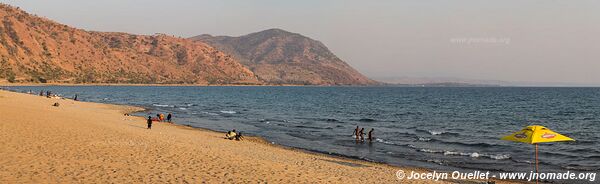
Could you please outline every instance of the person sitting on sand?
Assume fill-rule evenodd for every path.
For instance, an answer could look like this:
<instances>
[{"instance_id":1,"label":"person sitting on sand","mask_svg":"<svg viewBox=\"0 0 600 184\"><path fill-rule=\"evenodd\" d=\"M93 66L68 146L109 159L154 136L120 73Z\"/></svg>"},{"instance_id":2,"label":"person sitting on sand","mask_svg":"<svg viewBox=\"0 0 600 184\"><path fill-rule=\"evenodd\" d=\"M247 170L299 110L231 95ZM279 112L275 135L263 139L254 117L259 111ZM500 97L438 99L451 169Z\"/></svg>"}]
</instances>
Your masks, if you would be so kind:
<instances>
[{"instance_id":1,"label":"person sitting on sand","mask_svg":"<svg viewBox=\"0 0 600 184\"><path fill-rule=\"evenodd\" d=\"M361 142L362 141L364 141L364 137L365 133L364 132L364 128L361 128L359 132Z\"/></svg>"},{"instance_id":2,"label":"person sitting on sand","mask_svg":"<svg viewBox=\"0 0 600 184\"><path fill-rule=\"evenodd\" d=\"M147 129L151 129L152 123L152 117L150 116L148 116L147 123Z\"/></svg>"},{"instance_id":3,"label":"person sitting on sand","mask_svg":"<svg viewBox=\"0 0 600 184\"><path fill-rule=\"evenodd\" d=\"M160 121L163 122L165 120L164 116L165 115L161 113L159 116Z\"/></svg>"},{"instance_id":4,"label":"person sitting on sand","mask_svg":"<svg viewBox=\"0 0 600 184\"><path fill-rule=\"evenodd\" d=\"M167 116L167 120L170 124L171 123L172 115L170 112Z\"/></svg>"},{"instance_id":5,"label":"person sitting on sand","mask_svg":"<svg viewBox=\"0 0 600 184\"><path fill-rule=\"evenodd\" d=\"M243 138L242 132L239 132L235 137L235 138L237 141L241 141Z\"/></svg>"},{"instance_id":6,"label":"person sitting on sand","mask_svg":"<svg viewBox=\"0 0 600 184\"><path fill-rule=\"evenodd\" d=\"M237 134L235 129L231 130L233 131L228 131L226 135L226 138L231 140L235 138L236 138Z\"/></svg>"},{"instance_id":7,"label":"person sitting on sand","mask_svg":"<svg viewBox=\"0 0 600 184\"><path fill-rule=\"evenodd\" d=\"M373 135L374 128L372 128L368 133L368 139L370 143L374 138Z\"/></svg>"},{"instance_id":8,"label":"person sitting on sand","mask_svg":"<svg viewBox=\"0 0 600 184\"><path fill-rule=\"evenodd\" d=\"M161 121L160 116L160 114L156 114L156 121L160 121L159 122Z\"/></svg>"}]
</instances>

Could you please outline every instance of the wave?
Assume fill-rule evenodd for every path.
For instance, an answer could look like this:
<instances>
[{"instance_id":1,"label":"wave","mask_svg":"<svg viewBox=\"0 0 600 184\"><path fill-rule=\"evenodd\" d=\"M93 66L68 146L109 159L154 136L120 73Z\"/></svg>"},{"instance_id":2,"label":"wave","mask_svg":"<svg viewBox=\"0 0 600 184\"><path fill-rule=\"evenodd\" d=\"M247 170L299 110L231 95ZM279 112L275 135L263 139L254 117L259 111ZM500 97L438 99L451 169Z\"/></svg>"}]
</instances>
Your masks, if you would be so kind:
<instances>
[{"instance_id":1,"label":"wave","mask_svg":"<svg viewBox=\"0 0 600 184\"><path fill-rule=\"evenodd\" d=\"M440 165L444 165L444 162L442 160L436 159L429 159L425 161L433 163Z\"/></svg>"},{"instance_id":2,"label":"wave","mask_svg":"<svg viewBox=\"0 0 600 184\"><path fill-rule=\"evenodd\" d=\"M266 119L260 119L257 121L262 122L287 122L286 120L274 119L268 118Z\"/></svg>"},{"instance_id":3,"label":"wave","mask_svg":"<svg viewBox=\"0 0 600 184\"><path fill-rule=\"evenodd\" d=\"M419 137L417 137L418 142L419 141L426 142L433 140L431 138Z\"/></svg>"},{"instance_id":4,"label":"wave","mask_svg":"<svg viewBox=\"0 0 600 184\"><path fill-rule=\"evenodd\" d=\"M175 107L171 105L160 104L152 104L152 106L161 107Z\"/></svg>"},{"instance_id":5,"label":"wave","mask_svg":"<svg viewBox=\"0 0 600 184\"><path fill-rule=\"evenodd\" d=\"M398 144L388 141L378 138L376 138L375 141L378 142L385 144L392 145L398 145ZM353 138L355 137L353 134Z\"/></svg>"},{"instance_id":6,"label":"wave","mask_svg":"<svg viewBox=\"0 0 600 184\"><path fill-rule=\"evenodd\" d=\"M600 159L600 155L594 155L590 156L583 156L584 158L591 159Z\"/></svg>"},{"instance_id":7,"label":"wave","mask_svg":"<svg viewBox=\"0 0 600 184\"><path fill-rule=\"evenodd\" d=\"M594 167L578 166L562 166L560 167L568 170L588 171L595 171L600 170L600 167Z\"/></svg>"},{"instance_id":8,"label":"wave","mask_svg":"<svg viewBox=\"0 0 600 184\"><path fill-rule=\"evenodd\" d=\"M451 155L468 156L474 158L476 158L480 157L480 154L476 152L468 153L461 152L449 151L444 151L443 154L446 155Z\"/></svg>"},{"instance_id":9,"label":"wave","mask_svg":"<svg viewBox=\"0 0 600 184\"><path fill-rule=\"evenodd\" d=\"M495 160L503 160L511 158L510 154L497 154L495 155L489 155L489 157Z\"/></svg>"},{"instance_id":10,"label":"wave","mask_svg":"<svg viewBox=\"0 0 600 184\"><path fill-rule=\"evenodd\" d=\"M342 122L336 119L330 118L326 118L328 119L324 119L324 121L329 122Z\"/></svg>"},{"instance_id":11,"label":"wave","mask_svg":"<svg viewBox=\"0 0 600 184\"><path fill-rule=\"evenodd\" d=\"M424 148L420 148L422 149L417 149L417 151L427 153L441 154L445 155L456 156L467 156L473 158L478 158L482 157L491 159L496 160L502 160L509 159L512 157L508 154L489 154L474 152L462 152L458 151L440 150L436 150Z\"/></svg>"},{"instance_id":12,"label":"wave","mask_svg":"<svg viewBox=\"0 0 600 184\"><path fill-rule=\"evenodd\" d=\"M187 108L180 107L177 109L183 110L187 110Z\"/></svg>"},{"instance_id":13,"label":"wave","mask_svg":"<svg viewBox=\"0 0 600 184\"><path fill-rule=\"evenodd\" d=\"M227 111L223 110L225 111L220 111L221 113L226 114L235 114L238 112L234 111Z\"/></svg>"},{"instance_id":14,"label":"wave","mask_svg":"<svg viewBox=\"0 0 600 184\"><path fill-rule=\"evenodd\" d=\"M429 133L432 135L440 135L447 132L442 131L438 131L428 130L428 134Z\"/></svg>"},{"instance_id":15,"label":"wave","mask_svg":"<svg viewBox=\"0 0 600 184\"><path fill-rule=\"evenodd\" d=\"M334 118L312 118L308 117L306 118L299 118L297 119L301 119L313 121L319 121L330 122L343 123L342 121Z\"/></svg>"},{"instance_id":16,"label":"wave","mask_svg":"<svg viewBox=\"0 0 600 184\"><path fill-rule=\"evenodd\" d=\"M215 113L207 112L204 111L201 113L213 116L219 115Z\"/></svg>"},{"instance_id":17,"label":"wave","mask_svg":"<svg viewBox=\"0 0 600 184\"><path fill-rule=\"evenodd\" d=\"M421 112L413 112L407 111L409 112L396 113L392 115L397 116L413 115L423 115L423 113Z\"/></svg>"},{"instance_id":18,"label":"wave","mask_svg":"<svg viewBox=\"0 0 600 184\"><path fill-rule=\"evenodd\" d=\"M529 160L520 160L512 159L510 160L516 163L521 163L530 164L535 163L533 161Z\"/></svg>"},{"instance_id":19,"label":"wave","mask_svg":"<svg viewBox=\"0 0 600 184\"><path fill-rule=\"evenodd\" d=\"M450 144L463 146L472 147L478 147L476 148L485 147L495 147L502 146L504 145L499 145L486 143L476 142L472 143L466 142L458 142L446 141L437 139L427 138L418 137L419 141L430 142L435 142L443 144Z\"/></svg>"},{"instance_id":20,"label":"wave","mask_svg":"<svg viewBox=\"0 0 600 184\"><path fill-rule=\"evenodd\" d=\"M311 126L301 125L297 125L293 127L301 128L316 129L334 129L331 127L319 127Z\"/></svg>"},{"instance_id":21,"label":"wave","mask_svg":"<svg viewBox=\"0 0 600 184\"><path fill-rule=\"evenodd\" d=\"M376 119L366 118L363 118L359 119L350 119L354 121L365 122L373 122L378 121Z\"/></svg>"},{"instance_id":22,"label":"wave","mask_svg":"<svg viewBox=\"0 0 600 184\"><path fill-rule=\"evenodd\" d=\"M444 153L444 151L440 151L428 149L422 148L424 149L419 149L416 151L427 153Z\"/></svg>"},{"instance_id":23,"label":"wave","mask_svg":"<svg viewBox=\"0 0 600 184\"><path fill-rule=\"evenodd\" d=\"M437 136L438 135L456 135L456 136L460 135L459 133L449 132L442 130L426 130L419 129L415 130L418 132L422 132L427 133L431 135Z\"/></svg>"}]
</instances>

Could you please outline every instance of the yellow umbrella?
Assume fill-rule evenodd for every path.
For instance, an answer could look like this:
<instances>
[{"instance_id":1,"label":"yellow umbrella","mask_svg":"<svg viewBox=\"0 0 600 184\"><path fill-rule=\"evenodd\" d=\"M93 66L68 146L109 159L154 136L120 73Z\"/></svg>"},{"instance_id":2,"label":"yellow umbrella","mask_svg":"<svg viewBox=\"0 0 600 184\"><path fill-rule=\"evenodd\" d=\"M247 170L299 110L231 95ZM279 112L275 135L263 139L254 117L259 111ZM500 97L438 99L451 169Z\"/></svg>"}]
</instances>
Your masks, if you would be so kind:
<instances>
[{"instance_id":1,"label":"yellow umbrella","mask_svg":"<svg viewBox=\"0 0 600 184\"><path fill-rule=\"evenodd\" d=\"M535 159L536 163L535 168L537 174L538 170L538 143L550 142L569 141L575 141L575 140L566 136L557 133L543 126L536 125L532 125L525 128L508 136L503 137L500 139L504 140L516 142L520 142L530 144L535 144ZM536 182L537 184L537 179Z\"/></svg>"}]
</instances>

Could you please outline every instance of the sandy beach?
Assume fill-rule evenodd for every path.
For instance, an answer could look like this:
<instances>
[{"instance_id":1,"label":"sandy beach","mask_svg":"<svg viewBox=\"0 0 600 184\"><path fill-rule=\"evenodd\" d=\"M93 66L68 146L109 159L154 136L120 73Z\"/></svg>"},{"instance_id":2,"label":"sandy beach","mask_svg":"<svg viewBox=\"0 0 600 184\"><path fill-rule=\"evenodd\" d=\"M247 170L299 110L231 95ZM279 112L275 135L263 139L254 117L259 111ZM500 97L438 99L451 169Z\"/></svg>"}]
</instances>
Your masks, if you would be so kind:
<instances>
[{"instance_id":1,"label":"sandy beach","mask_svg":"<svg viewBox=\"0 0 600 184\"><path fill-rule=\"evenodd\" d=\"M427 172L423 169L395 167L383 164L340 158L272 145L258 138L248 137L242 141L225 140L222 133L166 123L154 123L153 129L147 130L144 118L122 115L142 108L55 99L0 90L0 137L0 183L186 183L222 183L226 182L241 183L450 183L453 181L440 181L398 180L395 174L397 170ZM59 107L51 106L56 102L60 103Z\"/></svg>"}]
</instances>

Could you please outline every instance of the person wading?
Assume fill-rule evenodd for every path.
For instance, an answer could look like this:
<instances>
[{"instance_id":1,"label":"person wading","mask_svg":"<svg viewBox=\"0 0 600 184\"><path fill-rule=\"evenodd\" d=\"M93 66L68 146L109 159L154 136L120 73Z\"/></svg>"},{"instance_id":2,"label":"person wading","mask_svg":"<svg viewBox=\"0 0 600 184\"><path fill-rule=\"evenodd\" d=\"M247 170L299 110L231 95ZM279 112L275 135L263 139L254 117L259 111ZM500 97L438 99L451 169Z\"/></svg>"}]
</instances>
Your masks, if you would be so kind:
<instances>
[{"instance_id":1,"label":"person wading","mask_svg":"<svg viewBox=\"0 0 600 184\"><path fill-rule=\"evenodd\" d=\"M354 135L357 141L359 140L359 127L358 125L354 131L353 135Z\"/></svg>"},{"instance_id":2,"label":"person wading","mask_svg":"<svg viewBox=\"0 0 600 184\"><path fill-rule=\"evenodd\" d=\"M362 141L364 141L364 137L365 133L364 132L364 128L361 128L359 132L361 142Z\"/></svg>"},{"instance_id":3,"label":"person wading","mask_svg":"<svg viewBox=\"0 0 600 184\"><path fill-rule=\"evenodd\" d=\"M369 142L373 142L371 141L374 139L373 134L374 128L370 128L372 129L368 132L368 138Z\"/></svg>"}]
</instances>

